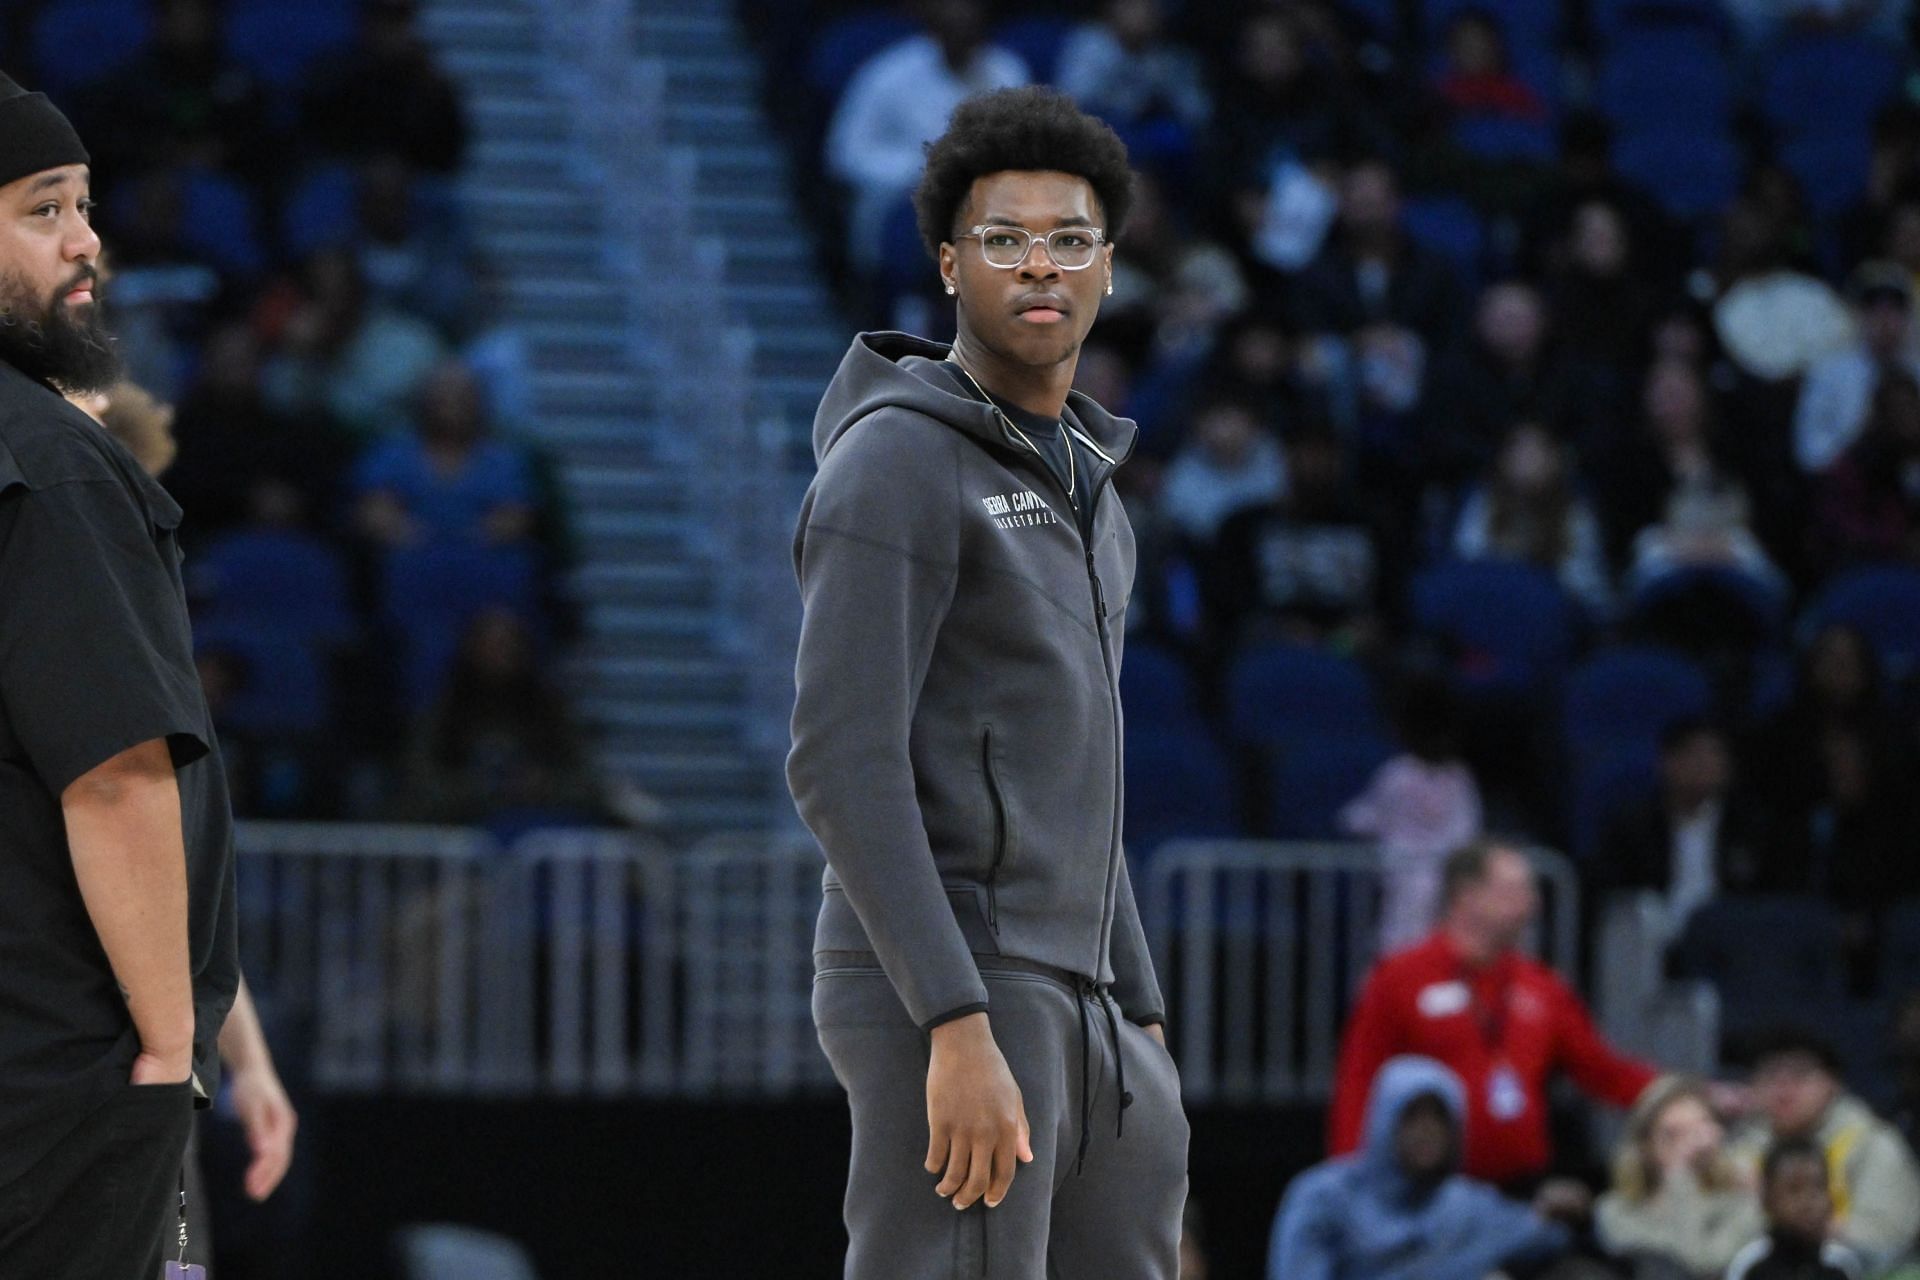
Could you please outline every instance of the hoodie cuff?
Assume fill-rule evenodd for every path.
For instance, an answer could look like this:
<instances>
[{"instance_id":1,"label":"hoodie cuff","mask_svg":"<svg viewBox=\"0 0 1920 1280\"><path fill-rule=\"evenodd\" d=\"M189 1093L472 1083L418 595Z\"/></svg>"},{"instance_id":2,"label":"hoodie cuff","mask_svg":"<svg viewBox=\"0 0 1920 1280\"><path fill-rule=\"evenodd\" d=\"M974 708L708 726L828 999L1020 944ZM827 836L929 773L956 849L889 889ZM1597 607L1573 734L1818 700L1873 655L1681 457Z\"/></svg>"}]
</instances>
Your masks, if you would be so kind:
<instances>
[{"instance_id":1,"label":"hoodie cuff","mask_svg":"<svg viewBox=\"0 0 1920 1280\"><path fill-rule=\"evenodd\" d=\"M928 1033L940 1026L978 1012L987 1012L989 1007L985 1002L975 1002L949 1010L929 1019L921 1025L921 1030Z\"/></svg>"},{"instance_id":2,"label":"hoodie cuff","mask_svg":"<svg viewBox=\"0 0 1920 1280\"><path fill-rule=\"evenodd\" d=\"M1164 1014L1156 1011L1130 1016L1129 1020L1142 1028L1158 1025L1164 1025L1166 1020Z\"/></svg>"}]
</instances>

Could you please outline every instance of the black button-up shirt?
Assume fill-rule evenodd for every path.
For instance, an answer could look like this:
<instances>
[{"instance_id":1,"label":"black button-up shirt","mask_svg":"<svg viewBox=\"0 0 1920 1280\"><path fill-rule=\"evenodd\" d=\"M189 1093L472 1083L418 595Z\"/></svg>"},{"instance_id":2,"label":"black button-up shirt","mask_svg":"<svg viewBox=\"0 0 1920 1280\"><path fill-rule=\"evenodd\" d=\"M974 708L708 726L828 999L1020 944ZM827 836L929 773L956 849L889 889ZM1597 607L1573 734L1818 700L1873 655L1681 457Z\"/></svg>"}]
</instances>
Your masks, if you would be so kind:
<instances>
[{"instance_id":1,"label":"black button-up shirt","mask_svg":"<svg viewBox=\"0 0 1920 1280\"><path fill-rule=\"evenodd\" d=\"M79 892L59 799L69 783L129 748L159 738L170 745L181 796L188 880L190 957L196 1013L194 1072L210 1093L218 1080L215 1042L238 985L231 816L227 788L206 702L195 669L176 536L181 510L116 441L50 389L0 361L0 1188L25 1172L113 1090L125 1087L139 1046L132 1021Z\"/></svg>"}]
</instances>

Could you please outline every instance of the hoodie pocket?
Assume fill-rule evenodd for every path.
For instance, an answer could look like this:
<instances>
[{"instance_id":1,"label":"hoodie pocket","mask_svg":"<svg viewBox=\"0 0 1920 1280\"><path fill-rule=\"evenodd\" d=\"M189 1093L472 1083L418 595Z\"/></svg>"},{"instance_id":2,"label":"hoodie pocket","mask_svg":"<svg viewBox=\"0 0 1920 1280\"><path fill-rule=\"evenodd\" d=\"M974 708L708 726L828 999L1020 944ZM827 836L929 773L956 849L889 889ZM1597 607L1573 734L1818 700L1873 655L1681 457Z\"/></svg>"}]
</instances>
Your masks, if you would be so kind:
<instances>
[{"instance_id":1,"label":"hoodie pocket","mask_svg":"<svg viewBox=\"0 0 1920 1280\"><path fill-rule=\"evenodd\" d=\"M997 881L1006 860L1009 841L1008 820L1004 797L996 772L993 753L993 730L987 725L982 734L982 764L992 820L992 854L985 883L989 926L997 935Z\"/></svg>"}]
</instances>

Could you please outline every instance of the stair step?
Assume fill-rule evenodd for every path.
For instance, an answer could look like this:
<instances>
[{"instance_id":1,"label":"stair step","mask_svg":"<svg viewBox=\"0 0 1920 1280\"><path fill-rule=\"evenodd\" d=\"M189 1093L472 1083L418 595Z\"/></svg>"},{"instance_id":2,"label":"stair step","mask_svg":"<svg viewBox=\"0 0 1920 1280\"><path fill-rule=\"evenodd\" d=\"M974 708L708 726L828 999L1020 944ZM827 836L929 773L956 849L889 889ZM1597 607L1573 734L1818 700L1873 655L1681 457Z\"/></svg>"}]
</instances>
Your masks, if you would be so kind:
<instances>
[{"instance_id":1,"label":"stair step","mask_svg":"<svg viewBox=\"0 0 1920 1280\"><path fill-rule=\"evenodd\" d=\"M466 109L477 135L505 141L522 140L533 137L569 139L571 122L567 109L559 100L544 95L528 96L486 95L468 103Z\"/></svg>"},{"instance_id":2,"label":"stair step","mask_svg":"<svg viewBox=\"0 0 1920 1280\"><path fill-rule=\"evenodd\" d=\"M622 585L602 582L588 590L579 585L583 580L576 576L574 593L577 598L599 605L652 610L670 608L714 612L718 606L714 598L716 586L709 572L703 571L687 576L676 575L670 561L652 564L624 566L635 571ZM671 690L654 690L654 696L674 696Z\"/></svg>"},{"instance_id":3,"label":"stair step","mask_svg":"<svg viewBox=\"0 0 1920 1280\"><path fill-rule=\"evenodd\" d=\"M767 828L769 800L762 795L736 800L688 801L670 806L670 830L681 833L683 839L694 839L715 833L732 831L753 832L763 831Z\"/></svg>"},{"instance_id":4,"label":"stair step","mask_svg":"<svg viewBox=\"0 0 1920 1280\"><path fill-rule=\"evenodd\" d=\"M615 505L640 510L665 512L681 509L686 502L688 485L685 477L677 473L652 467L589 465L572 464L564 467L563 472L569 491L598 505Z\"/></svg>"},{"instance_id":5,"label":"stair step","mask_svg":"<svg viewBox=\"0 0 1920 1280\"><path fill-rule=\"evenodd\" d=\"M625 252L620 210L608 207L602 164L578 129L567 89L577 74L554 61L540 0L427 0L421 26L464 89L475 138L461 192L474 242L499 273L503 310L523 331L534 375L535 435L558 459L583 560L566 585L582 606L583 637L568 660L577 709L592 726L608 770L654 793L666 809L665 830L691 838L717 830L764 828L781 798L776 764L754 748L749 670L722 648L718 595L726 580L710 560L703 532L712 516L689 510L698 492L676 450L651 339L652 311L627 277L609 270L610 255ZM718 239L727 323L758 329L751 393L754 410L790 417L798 439L845 346L846 333L819 282L811 239L795 229L792 164L760 111L763 69L739 33L731 6L710 0L634 0L631 31L635 56L657 60L665 92L660 129L670 145L690 148L690 219Z\"/></svg>"},{"instance_id":6,"label":"stair step","mask_svg":"<svg viewBox=\"0 0 1920 1280\"><path fill-rule=\"evenodd\" d=\"M653 780L658 786L682 789L688 793L738 793L766 786L770 769L735 742L698 746L630 731L611 730L599 755L603 763L620 774Z\"/></svg>"},{"instance_id":7,"label":"stair step","mask_svg":"<svg viewBox=\"0 0 1920 1280\"><path fill-rule=\"evenodd\" d=\"M421 32L438 43L456 45L463 49L539 50L544 34L536 13L526 6L460 4L437 6L422 13Z\"/></svg>"},{"instance_id":8,"label":"stair step","mask_svg":"<svg viewBox=\"0 0 1920 1280\"><path fill-rule=\"evenodd\" d=\"M534 391L537 409L543 413L568 414L577 412L598 415L641 415L651 411L656 396L648 380L630 371L574 370L542 370L536 375Z\"/></svg>"},{"instance_id":9,"label":"stair step","mask_svg":"<svg viewBox=\"0 0 1920 1280\"><path fill-rule=\"evenodd\" d=\"M690 660L643 657L607 657L594 662L583 679L587 688L603 697L736 699L744 687L747 675L733 663L708 657Z\"/></svg>"},{"instance_id":10,"label":"stair step","mask_svg":"<svg viewBox=\"0 0 1920 1280\"><path fill-rule=\"evenodd\" d=\"M543 418L536 429L542 444L559 455L569 465L639 467L654 464L651 419L642 415L620 420L577 415L558 415Z\"/></svg>"},{"instance_id":11,"label":"stair step","mask_svg":"<svg viewBox=\"0 0 1920 1280\"><path fill-rule=\"evenodd\" d=\"M736 48L735 33L727 13L672 15L648 12L637 17L634 34L636 52L643 56L667 59L682 58L719 59L734 53Z\"/></svg>"},{"instance_id":12,"label":"stair step","mask_svg":"<svg viewBox=\"0 0 1920 1280\"><path fill-rule=\"evenodd\" d=\"M463 97L470 112L488 96L531 98L546 92L545 63L536 53L516 50L458 48L442 51L439 61L446 73L466 90Z\"/></svg>"},{"instance_id":13,"label":"stair step","mask_svg":"<svg viewBox=\"0 0 1920 1280\"><path fill-rule=\"evenodd\" d=\"M704 699L646 702L630 699L587 696L578 701L577 708L583 721L628 730L684 730L716 735L740 731L743 712L738 705Z\"/></svg>"}]
</instances>

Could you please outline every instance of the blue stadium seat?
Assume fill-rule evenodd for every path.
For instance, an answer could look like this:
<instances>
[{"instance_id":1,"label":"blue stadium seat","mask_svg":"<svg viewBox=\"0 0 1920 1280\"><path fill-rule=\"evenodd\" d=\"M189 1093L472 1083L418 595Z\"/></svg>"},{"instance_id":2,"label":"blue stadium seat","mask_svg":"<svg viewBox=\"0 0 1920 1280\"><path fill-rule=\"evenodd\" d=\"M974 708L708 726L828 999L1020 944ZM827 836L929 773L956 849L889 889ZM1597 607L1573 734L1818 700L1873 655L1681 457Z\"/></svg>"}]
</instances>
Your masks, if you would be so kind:
<instances>
[{"instance_id":1,"label":"blue stadium seat","mask_svg":"<svg viewBox=\"0 0 1920 1280\"><path fill-rule=\"evenodd\" d=\"M1485 160L1543 162L1553 158L1558 151L1554 127L1548 119L1528 120L1493 114L1467 113L1456 118L1452 127L1453 140L1464 150Z\"/></svg>"},{"instance_id":2,"label":"blue stadium seat","mask_svg":"<svg viewBox=\"0 0 1920 1280\"><path fill-rule=\"evenodd\" d=\"M1383 736L1361 730L1298 738L1272 754L1265 768L1267 835L1279 839L1331 839L1341 836L1336 820L1341 809L1363 792L1377 769L1395 753L1394 745Z\"/></svg>"},{"instance_id":3,"label":"blue stadium seat","mask_svg":"<svg viewBox=\"0 0 1920 1280\"><path fill-rule=\"evenodd\" d=\"M1669 213L1687 221L1715 216L1731 201L1738 189L1740 166L1738 150L1731 138L1723 133L1696 133L1681 131L1650 131L1622 136L1615 145L1614 158L1619 172L1647 189Z\"/></svg>"},{"instance_id":4,"label":"blue stadium seat","mask_svg":"<svg viewBox=\"0 0 1920 1280\"><path fill-rule=\"evenodd\" d=\"M190 588L195 598L197 618L269 627L325 644L346 640L355 629L345 560L332 545L304 533L275 529L245 529L218 538L187 561Z\"/></svg>"},{"instance_id":5,"label":"blue stadium seat","mask_svg":"<svg viewBox=\"0 0 1920 1280\"><path fill-rule=\"evenodd\" d=\"M1666 651L1648 647L1625 647L1600 651L1574 669L1568 679L1563 700L1565 737L1574 755L1634 743L1655 745L1667 726L1680 719L1705 715L1711 707L1712 691L1706 678L1690 661Z\"/></svg>"},{"instance_id":6,"label":"blue stadium seat","mask_svg":"<svg viewBox=\"0 0 1920 1280\"><path fill-rule=\"evenodd\" d=\"M1724 568L1696 567L1666 573L1642 585L1627 603L1628 621L1634 621L1680 596L1710 592L1723 599L1727 605L1745 611L1753 633L1770 640L1780 635L1784 624L1784 600L1779 593L1748 574Z\"/></svg>"},{"instance_id":7,"label":"blue stadium seat","mask_svg":"<svg viewBox=\"0 0 1920 1280\"><path fill-rule=\"evenodd\" d=\"M1035 82L1052 82L1055 78L1060 56L1068 39L1078 24L1067 18L1048 16L1030 16L1003 23L992 32L991 42L1021 57Z\"/></svg>"},{"instance_id":8,"label":"blue stadium seat","mask_svg":"<svg viewBox=\"0 0 1920 1280\"><path fill-rule=\"evenodd\" d=\"M1723 133L1731 116L1734 94L1730 67L1722 42L1712 34L1691 28L1636 31L1616 42L1606 55L1599 73L1598 103L1603 113L1624 133L1697 131Z\"/></svg>"},{"instance_id":9,"label":"blue stadium seat","mask_svg":"<svg viewBox=\"0 0 1920 1280\"><path fill-rule=\"evenodd\" d=\"M382 613L401 639L401 687L405 704L414 711L426 707L439 692L469 622L484 609L503 606L530 620L537 620L537 575L533 555L519 549L450 544L430 544L388 551L383 566Z\"/></svg>"},{"instance_id":10,"label":"blue stadium seat","mask_svg":"<svg viewBox=\"0 0 1920 1280\"><path fill-rule=\"evenodd\" d=\"M1416 243L1447 258L1463 281L1472 282L1479 280L1486 244L1485 226L1478 213L1468 201L1457 196L1440 195L1408 198L1402 206L1402 226Z\"/></svg>"},{"instance_id":11,"label":"blue stadium seat","mask_svg":"<svg viewBox=\"0 0 1920 1280\"><path fill-rule=\"evenodd\" d=\"M1900 681L1920 668L1920 569L1889 565L1856 569L1841 573L1823 590L1808 609L1805 621L1808 632L1835 623L1843 623L1858 629L1874 647L1891 677Z\"/></svg>"},{"instance_id":12,"label":"blue stadium seat","mask_svg":"<svg viewBox=\"0 0 1920 1280\"><path fill-rule=\"evenodd\" d=\"M325 648L295 630L286 630L252 620L195 621L194 644L197 655L224 654L236 659L241 671L240 683L223 717L223 726L262 737L315 733L327 723L332 701L332 686Z\"/></svg>"},{"instance_id":13,"label":"blue stadium seat","mask_svg":"<svg viewBox=\"0 0 1920 1280\"><path fill-rule=\"evenodd\" d=\"M1491 14L1503 29L1516 69L1525 74L1526 50L1553 50L1560 40L1560 6L1535 0L1424 0L1425 22L1429 45L1437 46L1443 41L1447 25L1461 12L1478 10Z\"/></svg>"},{"instance_id":14,"label":"blue stadium seat","mask_svg":"<svg viewBox=\"0 0 1920 1280\"><path fill-rule=\"evenodd\" d=\"M1866 134L1878 109L1897 92L1903 68L1898 50L1864 35L1836 32L1795 32L1773 49L1762 95L1762 109L1770 121L1786 135L1814 132L1828 137L1852 133Z\"/></svg>"},{"instance_id":15,"label":"blue stadium seat","mask_svg":"<svg viewBox=\"0 0 1920 1280\"><path fill-rule=\"evenodd\" d=\"M339 0L230 0L225 16L224 31L228 55L269 84L286 91L297 87L303 75L317 59L351 46L358 30L359 7Z\"/></svg>"},{"instance_id":16,"label":"blue stadium seat","mask_svg":"<svg viewBox=\"0 0 1920 1280\"><path fill-rule=\"evenodd\" d=\"M147 0L51 0L33 22L28 36L32 63L39 79L25 87L58 96L103 80L146 47L152 36L152 15Z\"/></svg>"},{"instance_id":17,"label":"blue stadium seat","mask_svg":"<svg viewBox=\"0 0 1920 1280\"><path fill-rule=\"evenodd\" d=\"M1725 39L1730 33L1730 24L1721 0L1589 0L1590 19L1595 33L1603 44L1610 44L1621 37L1650 31L1671 30L1691 30Z\"/></svg>"},{"instance_id":18,"label":"blue stadium seat","mask_svg":"<svg viewBox=\"0 0 1920 1280\"><path fill-rule=\"evenodd\" d=\"M1281 745L1297 741L1315 741L1330 734L1378 731L1381 718L1373 689L1365 671L1353 659L1331 651L1296 645L1274 643L1252 645L1235 657L1227 676L1227 719L1230 736L1240 744Z\"/></svg>"},{"instance_id":19,"label":"blue stadium seat","mask_svg":"<svg viewBox=\"0 0 1920 1280\"><path fill-rule=\"evenodd\" d=\"M1121 696L1129 725L1137 720L1156 725L1179 724L1201 719L1197 689L1191 669L1180 655L1167 647L1143 640L1128 640L1119 678Z\"/></svg>"},{"instance_id":20,"label":"blue stadium seat","mask_svg":"<svg viewBox=\"0 0 1920 1280\"><path fill-rule=\"evenodd\" d=\"M359 227L357 178L351 166L342 162L317 165L295 183L281 207L280 230L282 248L293 260L302 260L318 250L353 240Z\"/></svg>"},{"instance_id":21,"label":"blue stadium seat","mask_svg":"<svg viewBox=\"0 0 1920 1280\"><path fill-rule=\"evenodd\" d=\"M1572 853L1579 860L1591 859L1597 853L1609 821L1628 806L1648 798L1658 787L1659 776L1658 751L1652 743L1616 741L1598 749L1575 754L1570 763Z\"/></svg>"},{"instance_id":22,"label":"blue stadium seat","mask_svg":"<svg viewBox=\"0 0 1920 1280\"><path fill-rule=\"evenodd\" d=\"M1908 899L1892 905L1883 917L1878 971L1881 993L1889 999L1898 1001L1920 990L1920 899Z\"/></svg>"},{"instance_id":23,"label":"blue stadium seat","mask_svg":"<svg viewBox=\"0 0 1920 1280\"><path fill-rule=\"evenodd\" d=\"M1507 561L1483 560L1444 563L1417 574L1410 587L1411 612L1416 630L1453 648L1455 678L1468 691L1521 694L1561 675L1575 641L1576 615L1574 606L1551 573L1531 565Z\"/></svg>"},{"instance_id":24,"label":"blue stadium seat","mask_svg":"<svg viewBox=\"0 0 1920 1280\"><path fill-rule=\"evenodd\" d=\"M836 102L858 70L876 54L901 40L922 32L920 24L891 9L875 9L848 14L831 22L819 31L807 56L806 82L829 104Z\"/></svg>"},{"instance_id":25,"label":"blue stadium seat","mask_svg":"<svg viewBox=\"0 0 1920 1280\"><path fill-rule=\"evenodd\" d=\"M1755 1030L1790 1018L1802 1009L1839 1006L1846 997L1846 976L1839 911L1824 902L1800 896L1758 895L1718 898L1699 908L1687 923L1672 955L1680 975L1711 981L1719 992L1726 1021L1738 1029Z\"/></svg>"},{"instance_id":26,"label":"blue stadium seat","mask_svg":"<svg viewBox=\"0 0 1920 1280\"><path fill-rule=\"evenodd\" d=\"M1400 33L1398 6L1395 0L1341 0L1340 8L1361 21L1373 38L1383 42L1392 43L1398 40Z\"/></svg>"},{"instance_id":27,"label":"blue stadium seat","mask_svg":"<svg viewBox=\"0 0 1920 1280\"><path fill-rule=\"evenodd\" d=\"M1781 159L1787 168L1799 181L1815 213L1825 218L1846 212L1865 194L1871 165L1872 146L1870 133L1864 128L1829 129L1823 128L1790 136L1781 147Z\"/></svg>"},{"instance_id":28,"label":"blue stadium seat","mask_svg":"<svg viewBox=\"0 0 1920 1280\"><path fill-rule=\"evenodd\" d=\"M1163 842L1178 838L1232 837L1241 833L1237 787L1231 761L1212 734L1197 720L1166 725L1145 720L1129 705L1126 725L1125 782L1125 839L1136 855L1146 855Z\"/></svg>"},{"instance_id":29,"label":"blue stadium seat","mask_svg":"<svg viewBox=\"0 0 1920 1280\"><path fill-rule=\"evenodd\" d=\"M258 274L266 264L255 197L251 189L223 173L209 170L194 170L181 175L181 223L178 232L181 245L206 262L228 274L246 276Z\"/></svg>"}]
</instances>

